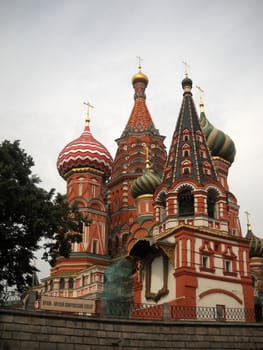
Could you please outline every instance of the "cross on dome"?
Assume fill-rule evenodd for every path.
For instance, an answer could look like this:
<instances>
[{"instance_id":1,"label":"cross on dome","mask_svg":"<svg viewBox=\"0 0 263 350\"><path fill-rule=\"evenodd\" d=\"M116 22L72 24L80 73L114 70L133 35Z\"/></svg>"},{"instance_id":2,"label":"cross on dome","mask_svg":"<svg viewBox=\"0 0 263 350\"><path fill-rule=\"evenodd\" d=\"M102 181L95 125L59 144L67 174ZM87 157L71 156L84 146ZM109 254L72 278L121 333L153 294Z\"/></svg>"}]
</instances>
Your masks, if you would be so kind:
<instances>
[{"instance_id":1,"label":"cross on dome","mask_svg":"<svg viewBox=\"0 0 263 350\"><path fill-rule=\"evenodd\" d=\"M87 106L87 112L85 121L88 126L90 122L91 107L92 108L94 108L89 101L87 102L84 101L83 104Z\"/></svg>"},{"instance_id":2,"label":"cross on dome","mask_svg":"<svg viewBox=\"0 0 263 350\"><path fill-rule=\"evenodd\" d=\"M136 56L138 60L138 67L140 71L142 67L141 66L142 61L143 61L142 57L138 56Z\"/></svg>"},{"instance_id":3,"label":"cross on dome","mask_svg":"<svg viewBox=\"0 0 263 350\"><path fill-rule=\"evenodd\" d=\"M247 220L247 225L248 229L251 229L250 219L250 215L252 215L247 211L243 212L246 214Z\"/></svg>"},{"instance_id":4,"label":"cross on dome","mask_svg":"<svg viewBox=\"0 0 263 350\"><path fill-rule=\"evenodd\" d=\"M185 74L186 77L188 77L188 73L189 73L190 66L187 62L183 61L182 62L184 66Z\"/></svg>"},{"instance_id":5,"label":"cross on dome","mask_svg":"<svg viewBox=\"0 0 263 350\"><path fill-rule=\"evenodd\" d=\"M196 86L197 89L199 93L199 98L200 100L199 105L202 113L204 111L204 107L203 96L204 91L200 86Z\"/></svg>"}]
</instances>

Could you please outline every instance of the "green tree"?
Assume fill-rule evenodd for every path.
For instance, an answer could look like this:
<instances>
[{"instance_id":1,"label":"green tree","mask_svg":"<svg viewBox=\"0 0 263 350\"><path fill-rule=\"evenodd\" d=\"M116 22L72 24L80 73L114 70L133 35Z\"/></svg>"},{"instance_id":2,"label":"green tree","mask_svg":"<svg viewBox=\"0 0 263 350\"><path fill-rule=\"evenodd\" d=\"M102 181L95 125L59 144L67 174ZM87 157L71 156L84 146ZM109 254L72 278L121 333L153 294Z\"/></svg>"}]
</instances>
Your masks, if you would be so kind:
<instances>
[{"instance_id":1,"label":"green tree","mask_svg":"<svg viewBox=\"0 0 263 350\"><path fill-rule=\"evenodd\" d=\"M39 187L40 179L32 174L31 168L34 166L34 161L20 146L20 141L11 142L6 140L0 144L0 294L3 289L4 285L13 286L20 292L26 289L31 283L32 276L36 269L33 264L34 254L40 247L40 240L44 238L49 242L45 244L46 251L45 258L53 265L58 255L68 257L70 253L71 242L77 241L81 241L81 234L83 223L89 226L90 220L82 216L78 209L77 204L70 205L67 201L65 196L59 194L55 195L54 189L47 191Z\"/></svg>"}]
</instances>

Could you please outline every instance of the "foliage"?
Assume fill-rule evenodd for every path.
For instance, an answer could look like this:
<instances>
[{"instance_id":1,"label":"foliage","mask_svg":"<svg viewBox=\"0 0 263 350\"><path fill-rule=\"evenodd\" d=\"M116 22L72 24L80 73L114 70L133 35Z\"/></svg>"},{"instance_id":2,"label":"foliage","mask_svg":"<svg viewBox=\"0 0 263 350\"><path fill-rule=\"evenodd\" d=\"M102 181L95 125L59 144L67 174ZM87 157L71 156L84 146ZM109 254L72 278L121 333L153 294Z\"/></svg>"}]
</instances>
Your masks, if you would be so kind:
<instances>
[{"instance_id":1,"label":"foliage","mask_svg":"<svg viewBox=\"0 0 263 350\"><path fill-rule=\"evenodd\" d=\"M81 241L81 230L83 223L89 225L90 220L82 216L77 207L77 204L70 206L65 197L60 194L55 195L54 189L47 191L38 186L40 182L39 178L32 174L31 169L34 165L33 159L21 148L19 141L12 142L5 140L0 145L0 257L0 292L4 285L15 286L20 292L30 285L33 273L36 269L33 263L34 253L40 248L39 243L42 238L48 239L49 243L46 244L47 251L44 258L48 260L53 264L58 254L68 257L70 253L70 243L74 241Z\"/></svg>"}]
</instances>

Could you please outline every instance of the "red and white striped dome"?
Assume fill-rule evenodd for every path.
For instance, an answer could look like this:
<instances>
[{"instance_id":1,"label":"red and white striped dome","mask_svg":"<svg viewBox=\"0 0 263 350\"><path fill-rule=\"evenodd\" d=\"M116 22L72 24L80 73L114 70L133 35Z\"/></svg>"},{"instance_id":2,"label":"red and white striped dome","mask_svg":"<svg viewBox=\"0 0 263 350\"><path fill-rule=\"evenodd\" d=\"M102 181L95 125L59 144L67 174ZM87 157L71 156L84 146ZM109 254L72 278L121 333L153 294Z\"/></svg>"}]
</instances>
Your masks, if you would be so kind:
<instances>
[{"instance_id":1,"label":"red and white striped dome","mask_svg":"<svg viewBox=\"0 0 263 350\"><path fill-rule=\"evenodd\" d=\"M58 157L57 163L57 167L60 175L65 178L67 173L73 169L90 168L98 170L103 172L106 178L110 177L111 173L112 165L113 160L108 150L98 141L91 134L89 125L86 125L83 132L80 137L74 140L67 145L60 153Z\"/></svg>"}]
</instances>

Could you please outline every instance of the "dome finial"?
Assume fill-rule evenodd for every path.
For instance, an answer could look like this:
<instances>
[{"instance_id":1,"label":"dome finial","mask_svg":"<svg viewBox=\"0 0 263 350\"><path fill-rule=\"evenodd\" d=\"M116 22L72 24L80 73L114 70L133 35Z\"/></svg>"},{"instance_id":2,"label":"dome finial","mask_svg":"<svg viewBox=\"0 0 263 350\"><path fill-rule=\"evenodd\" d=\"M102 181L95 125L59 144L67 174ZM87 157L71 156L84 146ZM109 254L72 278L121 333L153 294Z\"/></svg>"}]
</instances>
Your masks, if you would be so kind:
<instances>
[{"instance_id":1,"label":"dome finial","mask_svg":"<svg viewBox=\"0 0 263 350\"><path fill-rule=\"evenodd\" d=\"M147 146L145 146L145 165L146 169L150 168L149 152L149 147Z\"/></svg>"},{"instance_id":2,"label":"dome finial","mask_svg":"<svg viewBox=\"0 0 263 350\"><path fill-rule=\"evenodd\" d=\"M201 95L205 92L204 91L200 86L196 86L196 87L199 92L199 99L200 103L199 101L200 111L203 112L204 112L204 108L203 95Z\"/></svg>"},{"instance_id":3,"label":"dome finial","mask_svg":"<svg viewBox=\"0 0 263 350\"><path fill-rule=\"evenodd\" d=\"M187 94L188 94L192 95L191 91L192 87L192 81L188 76L188 71L190 67L187 63L183 61L182 63L184 64L185 70L185 77L182 81L182 87L184 91L184 95Z\"/></svg>"},{"instance_id":4,"label":"dome finial","mask_svg":"<svg viewBox=\"0 0 263 350\"><path fill-rule=\"evenodd\" d=\"M138 60L138 68L140 73L142 68L141 63L143 60L140 56L136 56Z\"/></svg>"},{"instance_id":5,"label":"dome finial","mask_svg":"<svg viewBox=\"0 0 263 350\"><path fill-rule=\"evenodd\" d=\"M87 112L85 122L87 127L88 125L89 127L90 120L91 108L94 108L94 106L92 106L90 102L83 102L83 104L87 106Z\"/></svg>"},{"instance_id":6,"label":"dome finial","mask_svg":"<svg viewBox=\"0 0 263 350\"><path fill-rule=\"evenodd\" d=\"M135 101L137 98L141 98L146 99L145 90L148 84L148 79L147 75L144 74L141 69L141 64L142 58L139 56L137 56L138 61L139 65L138 67L138 71L132 78L132 83L135 90L135 96L134 94Z\"/></svg>"},{"instance_id":7,"label":"dome finial","mask_svg":"<svg viewBox=\"0 0 263 350\"><path fill-rule=\"evenodd\" d=\"M252 230L249 217L250 217L251 214L247 211L245 211L245 212L247 219L247 230L248 232L252 232Z\"/></svg>"},{"instance_id":8,"label":"dome finial","mask_svg":"<svg viewBox=\"0 0 263 350\"><path fill-rule=\"evenodd\" d=\"M190 66L187 62L183 61L182 62L184 66L184 69L185 77L188 78L188 71L190 67Z\"/></svg>"}]
</instances>

